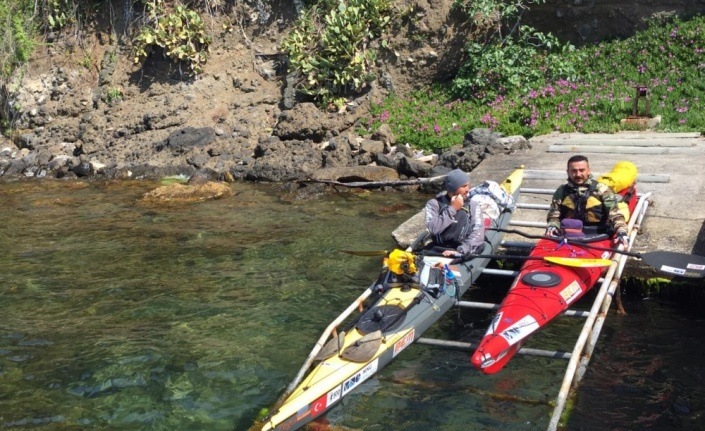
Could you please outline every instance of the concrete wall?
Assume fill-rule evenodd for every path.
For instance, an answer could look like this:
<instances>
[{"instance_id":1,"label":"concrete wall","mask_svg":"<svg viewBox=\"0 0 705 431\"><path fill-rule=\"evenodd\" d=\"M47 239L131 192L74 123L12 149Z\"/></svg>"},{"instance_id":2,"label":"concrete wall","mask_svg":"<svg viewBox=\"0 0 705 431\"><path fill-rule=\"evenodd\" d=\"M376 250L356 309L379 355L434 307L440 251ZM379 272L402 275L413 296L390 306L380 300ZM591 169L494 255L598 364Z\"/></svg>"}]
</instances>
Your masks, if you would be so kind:
<instances>
[{"instance_id":1,"label":"concrete wall","mask_svg":"<svg viewBox=\"0 0 705 431\"><path fill-rule=\"evenodd\" d=\"M545 32L550 32L564 41L569 41L577 46L613 38L625 38L633 35L635 31L645 28L647 22L650 18L667 15L675 15L686 18L693 15L705 13L705 0L547 0L544 4L532 5L530 9L524 16L523 22Z\"/></svg>"}]
</instances>

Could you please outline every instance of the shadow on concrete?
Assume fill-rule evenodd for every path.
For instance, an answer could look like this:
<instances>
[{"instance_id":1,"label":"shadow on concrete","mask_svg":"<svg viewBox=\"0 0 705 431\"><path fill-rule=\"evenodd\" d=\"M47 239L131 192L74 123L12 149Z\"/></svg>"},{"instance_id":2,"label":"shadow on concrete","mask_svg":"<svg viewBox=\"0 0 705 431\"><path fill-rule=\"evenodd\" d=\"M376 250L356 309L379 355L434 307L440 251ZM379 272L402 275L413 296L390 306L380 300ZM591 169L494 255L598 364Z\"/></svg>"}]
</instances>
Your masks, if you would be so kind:
<instances>
[{"instance_id":1,"label":"shadow on concrete","mask_svg":"<svg viewBox=\"0 0 705 431\"><path fill-rule=\"evenodd\" d=\"M700 229L691 253L698 255L705 256L705 222L703 222Z\"/></svg>"}]
</instances>

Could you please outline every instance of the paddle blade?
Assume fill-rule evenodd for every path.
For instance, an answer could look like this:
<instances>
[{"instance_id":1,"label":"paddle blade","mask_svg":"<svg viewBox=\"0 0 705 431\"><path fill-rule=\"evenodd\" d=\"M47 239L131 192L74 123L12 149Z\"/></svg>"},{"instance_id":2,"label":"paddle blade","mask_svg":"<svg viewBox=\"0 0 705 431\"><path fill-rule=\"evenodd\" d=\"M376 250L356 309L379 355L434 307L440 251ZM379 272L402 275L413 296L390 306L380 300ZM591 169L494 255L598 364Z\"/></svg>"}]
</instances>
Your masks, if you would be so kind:
<instances>
[{"instance_id":1,"label":"paddle blade","mask_svg":"<svg viewBox=\"0 0 705 431\"><path fill-rule=\"evenodd\" d=\"M549 262L564 266L589 268L587 267L603 267L610 266L613 262L608 259L586 258L553 257L548 256L543 259Z\"/></svg>"},{"instance_id":2,"label":"paddle blade","mask_svg":"<svg viewBox=\"0 0 705 431\"><path fill-rule=\"evenodd\" d=\"M341 355L343 358L353 362L363 363L371 360L377 352L382 343L382 332L378 329L377 331L367 334L360 338L355 342L344 349Z\"/></svg>"},{"instance_id":3,"label":"paddle blade","mask_svg":"<svg viewBox=\"0 0 705 431\"><path fill-rule=\"evenodd\" d=\"M322 361L331 357L340 352L342 349L346 333L342 330L338 335L327 342L322 348L316 356L314 360L318 361Z\"/></svg>"},{"instance_id":4,"label":"paddle blade","mask_svg":"<svg viewBox=\"0 0 705 431\"><path fill-rule=\"evenodd\" d=\"M688 278L705 278L705 257L701 256L667 251L656 251L640 254L640 258L648 265L653 267L658 270L667 273Z\"/></svg>"},{"instance_id":5,"label":"paddle blade","mask_svg":"<svg viewBox=\"0 0 705 431\"><path fill-rule=\"evenodd\" d=\"M386 250L375 250L367 251L345 250L340 250L341 252L353 255L362 256L386 256L389 252Z\"/></svg>"}]
</instances>

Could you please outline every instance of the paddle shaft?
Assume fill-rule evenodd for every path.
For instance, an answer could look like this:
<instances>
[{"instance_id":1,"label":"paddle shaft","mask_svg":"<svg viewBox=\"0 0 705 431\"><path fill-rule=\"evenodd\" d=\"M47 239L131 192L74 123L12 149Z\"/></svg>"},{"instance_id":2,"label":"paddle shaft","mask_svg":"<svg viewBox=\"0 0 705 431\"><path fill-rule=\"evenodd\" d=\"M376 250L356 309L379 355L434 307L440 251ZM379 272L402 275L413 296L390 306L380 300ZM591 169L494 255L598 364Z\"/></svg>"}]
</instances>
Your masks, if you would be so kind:
<instances>
[{"instance_id":1,"label":"paddle shaft","mask_svg":"<svg viewBox=\"0 0 705 431\"><path fill-rule=\"evenodd\" d=\"M564 237L558 237L530 234L519 230L513 229L492 228L488 228L488 230L493 230L502 232L515 234L532 239L544 239L560 243L561 242L578 245L582 247L603 251L608 251L638 258L641 258L641 254L639 253L611 248L592 245L588 243L577 240Z\"/></svg>"},{"instance_id":2,"label":"paddle shaft","mask_svg":"<svg viewBox=\"0 0 705 431\"><path fill-rule=\"evenodd\" d=\"M475 258L505 259L530 260L546 260L547 256L530 256L508 255L486 254L476 255L471 254L462 256L463 261ZM575 258L576 260L581 258Z\"/></svg>"},{"instance_id":3,"label":"paddle shaft","mask_svg":"<svg viewBox=\"0 0 705 431\"><path fill-rule=\"evenodd\" d=\"M473 258L507 259L528 260L541 260L565 266L578 267L601 267L608 266L613 262L607 259L579 258L548 256L528 256L506 255L474 255L466 255L456 260L466 261ZM453 263L460 263L454 260Z\"/></svg>"},{"instance_id":4,"label":"paddle shaft","mask_svg":"<svg viewBox=\"0 0 705 431\"><path fill-rule=\"evenodd\" d=\"M598 246L572 239L529 234L518 230L512 229L491 228L489 229L509 233L513 233L527 238L536 239L544 239L556 242L565 242L589 249L607 251L641 259L645 264L665 273L690 278L705 278L705 257L698 255L674 252L662 251L658 251L643 253L634 252L618 249Z\"/></svg>"}]
</instances>

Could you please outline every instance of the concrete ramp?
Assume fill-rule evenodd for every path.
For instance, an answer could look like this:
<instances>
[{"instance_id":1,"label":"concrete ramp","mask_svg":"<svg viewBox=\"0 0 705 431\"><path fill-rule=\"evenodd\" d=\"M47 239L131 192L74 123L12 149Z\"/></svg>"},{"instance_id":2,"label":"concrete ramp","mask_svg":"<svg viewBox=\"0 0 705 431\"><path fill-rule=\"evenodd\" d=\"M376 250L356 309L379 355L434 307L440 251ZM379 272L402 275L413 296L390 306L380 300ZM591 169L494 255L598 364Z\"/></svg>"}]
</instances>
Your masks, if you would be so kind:
<instances>
[{"instance_id":1,"label":"concrete ramp","mask_svg":"<svg viewBox=\"0 0 705 431\"><path fill-rule=\"evenodd\" d=\"M558 153L579 153L586 154L590 153L646 155L687 154L690 150L702 143L700 133L678 133L670 134L632 133L606 134L572 134L553 140L547 151Z\"/></svg>"},{"instance_id":2,"label":"concrete ramp","mask_svg":"<svg viewBox=\"0 0 705 431\"><path fill-rule=\"evenodd\" d=\"M585 134L579 133L543 135L530 139L532 148L509 155L491 155L470 173L471 183L476 184L487 179L501 181L518 166L524 165L527 170L522 187L550 189L567 179L566 164L568 157L577 154L583 154L589 158L592 172L597 175L610 171L617 162L627 160L635 164L639 171L636 187L640 193L652 192L653 205L645 221L634 251L643 252L659 250L701 254L705 251L705 139L698 133L621 132L614 134ZM532 220L545 223L545 215L540 211L525 211L519 208L515 217L519 220ZM626 276L646 269L631 262L625 272ZM418 216L404 227L417 228L424 222ZM542 229L526 227L532 233L541 233ZM655 153L652 149L669 151ZM626 148L633 152L624 152Z\"/></svg>"},{"instance_id":3,"label":"concrete ramp","mask_svg":"<svg viewBox=\"0 0 705 431\"><path fill-rule=\"evenodd\" d=\"M597 175L610 171L614 164L622 160L629 160L637 166L639 173L637 184L638 192L653 192L653 206L644 222L643 229L636 244L635 251L643 252L659 250L694 253L705 248L705 138L698 133L621 132L614 134L585 134L579 133L543 135L530 139L532 149L509 155L499 155L488 157L470 175L473 182L482 178L501 179L518 164L524 164L527 170L541 171L541 174L525 176L523 187L549 188L555 186L557 178L567 179L566 164L568 158L576 154L582 154L589 158L592 172ZM537 216L545 222L545 214L524 213L517 214L517 218L524 219ZM626 275L639 268L632 264L627 267ZM669 150L665 152L652 152L651 149ZM560 152L550 150L558 147L563 148ZM621 152L626 148L633 149L628 153Z\"/></svg>"}]
</instances>

